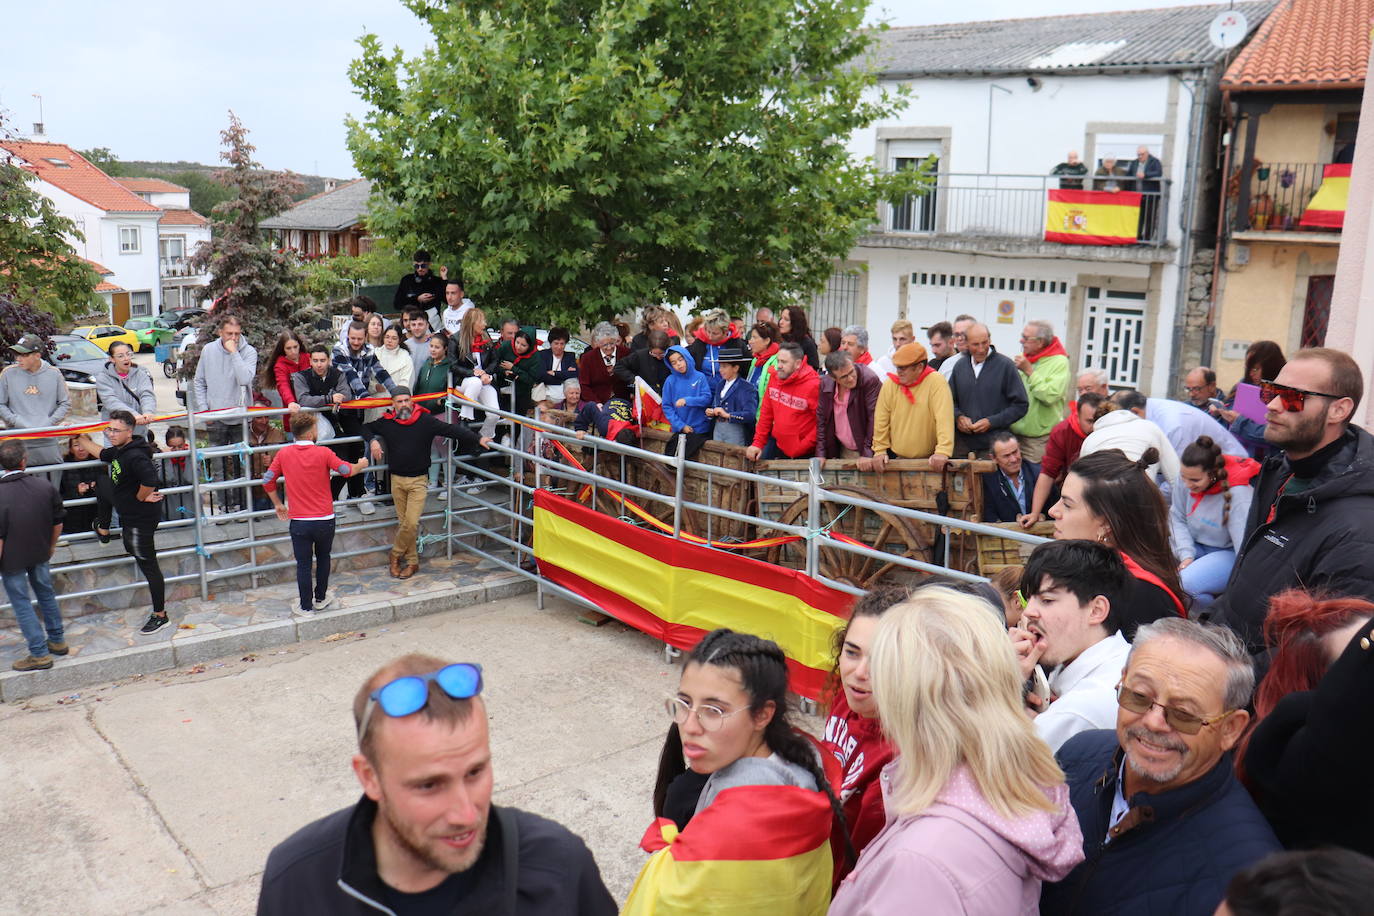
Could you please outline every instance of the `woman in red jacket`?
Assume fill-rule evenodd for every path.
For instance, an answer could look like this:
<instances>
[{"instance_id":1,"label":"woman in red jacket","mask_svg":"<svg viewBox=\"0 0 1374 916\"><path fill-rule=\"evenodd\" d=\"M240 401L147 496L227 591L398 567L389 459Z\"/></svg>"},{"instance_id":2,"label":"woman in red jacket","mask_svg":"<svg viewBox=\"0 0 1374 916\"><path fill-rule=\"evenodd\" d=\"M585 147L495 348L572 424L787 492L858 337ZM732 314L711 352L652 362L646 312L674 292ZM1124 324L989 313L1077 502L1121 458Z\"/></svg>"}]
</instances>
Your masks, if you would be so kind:
<instances>
[{"instance_id":1,"label":"woman in red jacket","mask_svg":"<svg viewBox=\"0 0 1374 916\"><path fill-rule=\"evenodd\" d=\"M290 407L296 402L290 375L296 372L308 370L310 366L308 347L298 333L291 329L286 329L279 334L270 356L265 365L261 387L265 389L276 389L281 399L281 406Z\"/></svg>"},{"instance_id":2,"label":"woman in red jacket","mask_svg":"<svg viewBox=\"0 0 1374 916\"><path fill-rule=\"evenodd\" d=\"M893 759L894 751L882 732L870 677L868 653L880 618L888 609L910 597L910 589L900 586L879 586L856 601L846 625L835 636L836 661L829 682L830 707L821 745L838 759L842 773L840 799L852 848L859 854L886 824L879 773ZM844 852L848 847L841 836L833 836L831 845L835 855L834 885L838 885L855 863L845 861Z\"/></svg>"}]
</instances>

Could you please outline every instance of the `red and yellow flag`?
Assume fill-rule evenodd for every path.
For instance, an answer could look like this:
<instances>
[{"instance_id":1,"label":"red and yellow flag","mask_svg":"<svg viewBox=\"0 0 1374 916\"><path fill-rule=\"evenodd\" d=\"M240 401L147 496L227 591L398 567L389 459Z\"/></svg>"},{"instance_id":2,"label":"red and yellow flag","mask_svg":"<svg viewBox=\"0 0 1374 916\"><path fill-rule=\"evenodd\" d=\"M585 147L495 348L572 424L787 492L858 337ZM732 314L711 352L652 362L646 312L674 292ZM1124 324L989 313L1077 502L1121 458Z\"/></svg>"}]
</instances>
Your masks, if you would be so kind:
<instances>
[{"instance_id":1,"label":"red and yellow flag","mask_svg":"<svg viewBox=\"0 0 1374 916\"><path fill-rule=\"evenodd\" d=\"M732 916L775 916L789 914L822 916L830 904L833 863L829 840L833 815L825 793L789 786L741 786L724 790L680 832L671 820L660 818L649 827L640 846L653 854L639 875L622 910L622 916L686 916L690 914L728 914ZM821 754L833 787L838 783L838 765L832 754Z\"/></svg>"},{"instance_id":2,"label":"red and yellow flag","mask_svg":"<svg viewBox=\"0 0 1374 916\"><path fill-rule=\"evenodd\" d=\"M1324 167L1323 180L1300 220L1300 225L1308 227L1342 229L1348 202L1349 187L1352 168L1351 164L1329 164Z\"/></svg>"},{"instance_id":3,"label":"red and yellow flag","mask_svg":"<svg viewBox=\"0 0 1374 916\"><path fill-rule=\"evenodd\" d=\"M788 658L792 689L802 696L818 699L833 661L832 636L848 617L853 598L817 582L804 573L678 540L622 522L566 498L541 490L535 491L534 550L541 575L585 598L604 612L678 649L691 650L708 631L724 626L778 642Z\"/></svg>"},{"instance_id":4,"label":"red and yellow flag","mask_svg":"<svg viewBox=\"0 0 1374 916\"><path fill-rule=\"evenodd\" d=\"M1128 245L1136 243L1142 197L1141 193L1056 189L1050 189L1048 194L1044 240L1049 242L1091 245Z\"/></svg>"},{"instance_id":5,"label":"red and yellow flag","mask_svg":"<svg viewBox=\"0 0 1374 916\"><path fill-rule=\"evenodd\" d=\"M634 415L640 426L646 428L651 428L667 432L671 431L671 426L662 410L661 397L643 377L635 376L635 406Z\"/></svg>"}]
</instances>

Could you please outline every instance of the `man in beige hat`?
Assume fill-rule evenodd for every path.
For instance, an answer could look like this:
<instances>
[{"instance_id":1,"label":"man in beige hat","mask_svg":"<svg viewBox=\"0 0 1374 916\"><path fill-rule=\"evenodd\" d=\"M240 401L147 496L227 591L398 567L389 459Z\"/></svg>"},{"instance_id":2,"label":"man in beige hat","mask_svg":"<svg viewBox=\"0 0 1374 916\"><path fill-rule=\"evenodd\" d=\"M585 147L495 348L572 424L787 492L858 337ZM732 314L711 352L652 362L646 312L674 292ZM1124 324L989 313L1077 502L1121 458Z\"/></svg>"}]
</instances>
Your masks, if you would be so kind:
<instances>
[{"instance_id":1,"label":"man in beige hat","mask_svg":"<svg viewBox=\"0 0 1374 916\"><path fill-rule=\"evenodd\" d=\"M942 375L929 367L927 352L923 344L912 342L902 346L892 356L896 371L885 378L877 400L871 458L859 458L860 469L883 470L889 458L929 458L932 469L942 470L954 451L954 426L953 403L948 383Z\"/></svg>"}]
</instances>

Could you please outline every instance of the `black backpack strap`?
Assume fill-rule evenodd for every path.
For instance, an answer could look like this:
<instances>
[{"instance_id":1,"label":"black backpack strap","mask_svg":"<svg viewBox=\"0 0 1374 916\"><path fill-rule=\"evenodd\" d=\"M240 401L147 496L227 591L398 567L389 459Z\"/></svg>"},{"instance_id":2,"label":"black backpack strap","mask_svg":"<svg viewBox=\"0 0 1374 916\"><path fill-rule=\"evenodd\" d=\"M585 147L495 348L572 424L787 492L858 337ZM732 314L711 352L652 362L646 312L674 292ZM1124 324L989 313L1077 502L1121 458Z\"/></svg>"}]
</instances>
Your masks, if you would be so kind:
<instances>
[{"instance_id":1,"label":"black backpack strap","mask_svg":"<svg viewBox=\"0 0 1374 916\"><path fill-rule=\"evenodd\" d=\"M505 913L509 916L516 916L518 892L519 834L515 810L493 806L501 827L505 901Z\"/></svg>"}]
</instances>

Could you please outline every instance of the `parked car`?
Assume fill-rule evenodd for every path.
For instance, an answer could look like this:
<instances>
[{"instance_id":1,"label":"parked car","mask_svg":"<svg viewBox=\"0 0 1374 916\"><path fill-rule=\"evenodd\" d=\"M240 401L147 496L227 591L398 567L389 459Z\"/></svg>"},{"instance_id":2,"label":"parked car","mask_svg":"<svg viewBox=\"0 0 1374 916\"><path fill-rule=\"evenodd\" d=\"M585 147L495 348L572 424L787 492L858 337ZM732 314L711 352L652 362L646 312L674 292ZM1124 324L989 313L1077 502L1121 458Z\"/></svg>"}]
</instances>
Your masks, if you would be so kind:
<instances>
[{"instance_id":1,"label":"parked car","mask_svg":"<svg viewBox=\"0 0 1374 916\"><path fill-rule=\"evenodd\" d=\"M167 322L160 318L141 317L128 319L124 326L125 330L134 333L139 342L139 347L141 351L153 350L157 345L167 342L172 339L176 332L174 325Z\"/></svg>"},{"instance_id":2,"label":"parked car","mask_svg":"<svg viewBox=\"0 0 1374 916\"><path fill-rule=\"evenodd\" d=\"M104 367L109 360L107 353L88 339L74 335L58 334L49 338L53 349L45 355L46 360L60 370L67 381L93 384L96 376Z\"/></svg>"},{"instance_id":3,"label":"parked car","mask_svg":"<svg viewBox=\"0 0 1374 916\"><path fill-rule=\"evenodd\" d=\"M195 307L190 308L172 309L163 312L156 317L176 330L181 330L208 313L206 309Z\"/></svg>"},{"instance_id":4,"label":"parked car","mask_svg":"<svg viewBox=\"0 0 1374 916\"><path fill-rule=\"evenodd\" d=\"M110 346L117 342L125 342L136 351L140 348L140 342L135 333L117 325L96 325L73 328L72 335L86 339L90 341L102 350L108 353Z\"/></svg>"},{"instance_id":5,"label":"parked car","mask_svg":"<svg viewBox=\"0 0 1374 916\"><path fill-rule=\"evenodd\" d=\"M162 363L164 374L167 378L175 378L182 365L184 351L187 345L195 340L197 332L196 328L188 326L177 331L171 341L172 352L170 358ZM184 402L183 381L177 380L177 398Z\"/></svg>"}]
</instances>

